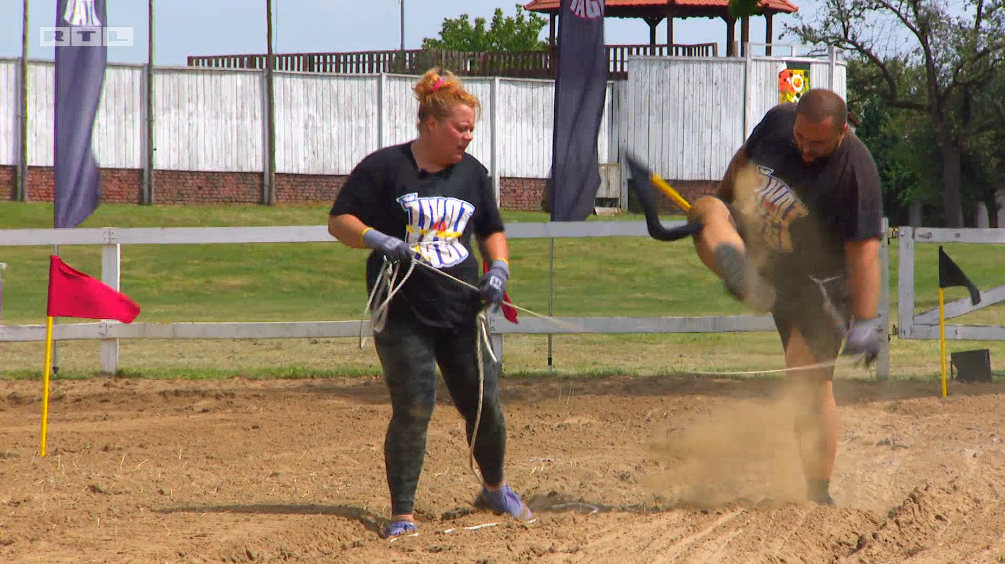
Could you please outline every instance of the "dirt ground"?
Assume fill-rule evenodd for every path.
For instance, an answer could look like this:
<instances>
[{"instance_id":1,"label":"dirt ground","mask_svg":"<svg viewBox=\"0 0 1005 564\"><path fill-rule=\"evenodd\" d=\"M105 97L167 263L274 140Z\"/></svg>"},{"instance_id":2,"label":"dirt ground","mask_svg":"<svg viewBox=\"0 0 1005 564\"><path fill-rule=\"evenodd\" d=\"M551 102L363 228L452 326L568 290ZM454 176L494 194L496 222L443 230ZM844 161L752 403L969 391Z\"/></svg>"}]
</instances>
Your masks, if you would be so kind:
<instances>
[{"instance_id":1,"label":"dirt ground","mask_svg":"<svg viewBox=\"0 0 1005 564\"><path fill-rule=\"evenodd\" d=\"M47 457L38 458L42 403L40 382L0 382L0 561L7 563L385 562L866 563L1005 563L1005 424L1005 389L1000 385L952 384L950 398L940 399L938 384L839 381L836 386L842 425L839 455L832 490L839 507L819 507L801 500L802 483L787 405L778 399L780 382L699 378L525 379L504 381L502 388L509 429L507 478L534 508L536 520L526 525L471 507L478 485L468 465L460 418L443 392L430 430L426 462L417 497L420 534L388 541L375 533L389 513L381 447L390 409L381 379L179 381L105 378L52 382Z\"/></svg>"}]
</instances>

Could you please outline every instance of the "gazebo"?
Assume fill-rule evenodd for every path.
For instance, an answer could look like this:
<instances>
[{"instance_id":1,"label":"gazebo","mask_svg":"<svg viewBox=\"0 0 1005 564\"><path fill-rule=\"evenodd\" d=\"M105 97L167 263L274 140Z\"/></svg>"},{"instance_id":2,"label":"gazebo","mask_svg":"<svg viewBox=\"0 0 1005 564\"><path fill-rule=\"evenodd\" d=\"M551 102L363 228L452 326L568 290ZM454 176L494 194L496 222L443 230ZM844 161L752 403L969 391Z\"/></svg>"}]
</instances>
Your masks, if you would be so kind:
<instances>
[{"instance_id":1,"label":"gazebo","mask_svg":"<svg viewBox=\"0 0 1005 564\"><path fill-rule=\"evenodd\" d=\"M736 18L731 17L728 12L728 0L605 0L605 18L638 18L644 20L650 27L650 45L657 46L656 28L664 19L668 19L666 45L674 45L673 32L675 19L698 18L718 18L724 20L727 26L726 47L728 56L737 56L735 45L735 30ZM798 11L798 7L787 0L761 0L754 14L765 17L765 32L766 54L770 56L773 39L772 18L776 13L789 14ZM556 21L562 0L533 0L523 7L529 11L550 14L549 41L554 47L556 35ZM749 18L742 18L741 25L740 56L745 55L746 44L750 41L749 32Z\"/></svg>"}]
</instances>

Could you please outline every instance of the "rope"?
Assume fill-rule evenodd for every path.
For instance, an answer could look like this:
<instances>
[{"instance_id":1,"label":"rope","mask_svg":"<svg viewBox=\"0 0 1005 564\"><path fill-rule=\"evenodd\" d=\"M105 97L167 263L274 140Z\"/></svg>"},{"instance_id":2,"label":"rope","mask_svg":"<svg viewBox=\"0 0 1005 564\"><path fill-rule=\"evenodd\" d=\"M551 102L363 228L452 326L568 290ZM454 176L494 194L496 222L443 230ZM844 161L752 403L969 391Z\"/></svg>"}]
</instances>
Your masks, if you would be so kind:
<instances>
[{"instance_id":1,"label":"rope","mask_svg":"<svg viewBox=\"0 0 1005 564\"><path fill-rule=\"evenodd\" d=\"M396 287L395 281L401 269L400 264L392 263L385 257L380 273L370 294L360 327L360 348L364 344L363 330L367 313L371 313L373 332L380 332L386 323L387 313L391 299L403 286L413 272L416 264L450 279L477 292L479 288L442 271L418 258L413 258L409 267ZM479 377L479 393L475 421L469 448L469 467L480 483L487 486L476 467L475 448L483 406L484 394L484 361L482 346L484 344L494 362L498 362L492 346L488 328L487 306L477 315L476 322L477 326L476 353ZM710 372L694 371L687 371L687 374L713 376L771 374L833 367L839 364L839 359L796 367L767 370ZM568 325L552 317L540 314L507 301L507 305L534 316L546 319L558 324ZM381 290L386 290L387 295L374 308L374 301ZM851 364L858 362L865 354L861 354L848 360Z\"/></svg>"},{"instance_id":2,"label":"rope","mask_svg":"<svg viewBox=\"0 0 1005 564\"><path fill-rule=\"evenodd\" d=\"M367 314L374 320L371 325L374 332L380 332L384 328L390 303L395 294L401 289L414 270L416 264L421 264L434 271L439 272L476 291L479 289L414 258L401 280L395 287L395 281L401 269L400 264L392 263L385 257L383 265L369 297L360 326L360 349L364 344L364 326ZM482 348L483 343L494 363L498 361L492 346L488 328L488 319L485 307L477 316L476 356L478 365L479 389L476 415L469 448L469 466L476 479L482 484L487 486L480 472L476 469L475 448L484 402L484 358ZM388 295L375 305L375 300L382 290Z\"/></svg>"}]
</instances>

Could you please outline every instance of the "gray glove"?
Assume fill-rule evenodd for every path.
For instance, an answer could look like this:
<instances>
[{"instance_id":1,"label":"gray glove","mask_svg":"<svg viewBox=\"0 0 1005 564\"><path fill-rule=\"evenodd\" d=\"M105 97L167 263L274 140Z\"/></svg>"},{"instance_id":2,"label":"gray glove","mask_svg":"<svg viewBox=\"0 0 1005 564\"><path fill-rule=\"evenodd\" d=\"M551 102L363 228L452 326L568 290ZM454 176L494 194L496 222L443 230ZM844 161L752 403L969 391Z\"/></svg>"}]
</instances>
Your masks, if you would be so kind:
<instances>
[{"instance_id":1,"label":"gray glove","mask_svg":"<svg viewBox=\"0 0 1005 564\"><path fill-rule=\"evenodd\" d=\"M484 301L495 306L495 310L503 302L504 298L506 283L510 275L510 271L505 261L499 260L493 261L489 270L479 279L480 295Z\"/></svg>"},{"instance_id":2,"label":"gray glove","mask_svg":"<svg viewBox=\"0 0 1005 564\"><path fill-rule=\"evenodd\" d=\"M364 233L362 237L363 243L369 248L382 252L387 259L393 262L407 261L412 258L414 253L404 241L398 238L387 235L375 229L371 228Z\"/></svg>"},{"instance_id":3,"label":"gray glove","mask_svg":"<svg viewBox=\"0 0 1005 564\"><path fill-rule=\"evenodd\" d=\"M869 366L878 358L880 343L880 318L872 319L854 319L851 328L846 336L845 345L842 354L847 355L855 355L864 354L864 365Z\"/></svg>"}]
</instances>

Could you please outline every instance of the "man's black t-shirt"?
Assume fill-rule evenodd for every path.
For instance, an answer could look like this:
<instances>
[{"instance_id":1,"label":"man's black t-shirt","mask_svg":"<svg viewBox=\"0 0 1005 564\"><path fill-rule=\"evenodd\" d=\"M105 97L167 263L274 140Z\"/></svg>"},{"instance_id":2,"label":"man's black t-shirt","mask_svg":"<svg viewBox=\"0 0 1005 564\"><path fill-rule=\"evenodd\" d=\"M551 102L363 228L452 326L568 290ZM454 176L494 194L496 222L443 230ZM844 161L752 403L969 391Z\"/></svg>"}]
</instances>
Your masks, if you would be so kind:
<instances>
[{"instance_id":1,"label":"man's black t-shirt","mask_svg":"<svg viewBox=\"0 0 1005 564\"><path fill-rule=\"evenodd\" d=\"M804 292L807 286L807 276L820 280L846 276L845 242L882 236L882 199L877 169L870 153L863 143L850 130L833 154L810 163L804 162L792 136L797 104L787 103L771 109L752 132L744 147L745 156L757 169L755 188L741 209L747 220L745 238L754 238L767 257L764 272L782 292ZM736 208L741 195L721 194Z\"/></svg>"},{"instance_id":2,"label":"man's black t-shirt","mask_svg":"<svg viewBox=\"0 0 1005 564\"><path fill-rule=\"evenodd\" d=\"M496 203L488 170L473 156L465 154L461 161L434 174L419 169L408 142L377 150L366 157L356 166L339 192L330 211L331 215L353 214L365 224L381 232L401 239L420 253L426 263L469 284L476 285L480 274L478 262L473 254L470 239L473 233L481 237L504 231L504 225ZM388 312L388 317L413 316L427 326L458 329L471 327L481 306L480 297L476 291L421 266L415 266L409 278L392 300ZM366 272L368 292L372 290L384 259L381 253L373 251L368 258ZM406 273L406 267L401 269L398 280Z\"/></svg>"}]
</instances>

